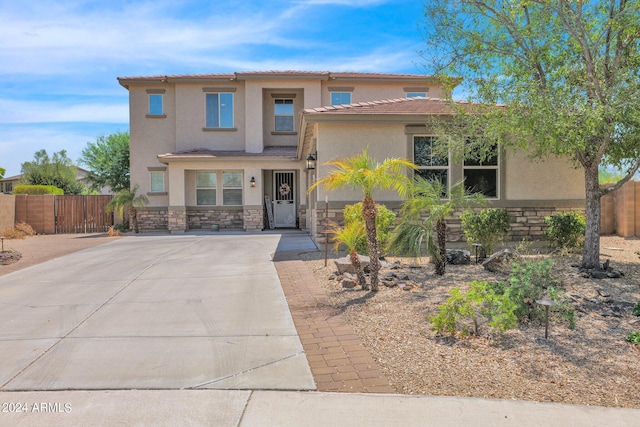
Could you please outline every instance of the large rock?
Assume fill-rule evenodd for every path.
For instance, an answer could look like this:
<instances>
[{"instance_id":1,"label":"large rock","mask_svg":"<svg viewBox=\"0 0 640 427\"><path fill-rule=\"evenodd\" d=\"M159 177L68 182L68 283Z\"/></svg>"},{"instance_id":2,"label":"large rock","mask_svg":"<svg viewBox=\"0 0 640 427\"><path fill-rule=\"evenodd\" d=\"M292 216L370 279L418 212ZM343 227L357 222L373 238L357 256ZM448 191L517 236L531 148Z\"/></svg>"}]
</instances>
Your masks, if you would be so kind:
<instances>
[{"instance_id":1,"label":"large rock","mask_svg":"<svg viewBox=\"0 0 640 427\"><path fill-rule=\"evenodd\" d=\"M504 273L510 271L510 265L511 261L515 258L514 254L508 249L504 249L504 250L494 253L483 262L482 265L485 269L491 272L495 272Z\"/></svg>"},{"instance_id":2,"label":"large rock","mask_svg":"<svg viewBox=\"0 0 640 427\"><path fill-rule=\"evenodd\" d=\"M350 260L350 257L347 256L342 258L336 259L334 262L339 274L344 274L345 272L353 274L357 274ZM362 265L363 269L368 268L371 259L367 256L359 255L358 256Z\"/></svg>"},{"instance_id":3,"label":"large rock","mask_svg":"<svg viewBox=\"0 0 640 427\"><path fill-rule=\"evenodd\" d=\"M470 255L470 251L464 250L450 249L446 249L446 263L450 265L466 265L470 264L471 260Z\"/></svg>"}]
</instances>

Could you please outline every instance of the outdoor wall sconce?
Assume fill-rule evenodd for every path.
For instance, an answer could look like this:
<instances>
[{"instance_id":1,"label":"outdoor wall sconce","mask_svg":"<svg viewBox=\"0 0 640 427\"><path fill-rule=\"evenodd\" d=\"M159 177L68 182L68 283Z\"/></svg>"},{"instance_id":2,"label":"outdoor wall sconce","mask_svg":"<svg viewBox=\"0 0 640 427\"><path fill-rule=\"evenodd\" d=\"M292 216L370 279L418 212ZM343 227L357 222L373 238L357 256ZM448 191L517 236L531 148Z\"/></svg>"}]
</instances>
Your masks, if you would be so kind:
<instances>
[{"instance_id":1,"label":"outdoor wall sconce","mask_svg":"<svg viewBox=\"0 0 640 427\"><path fill-rule=\"evenodd\" d=\"M254 177L251 177L250 182L250 186L252 187L256 187L256 181Z\"/></svg>"},{"instance_id":2,"label":"outdoor wall sconce","mask_svg":"<svg viewBox=\"0 0 640 427\"><path fill-rule=\"evenodd\" d=\"M309 170L313 170L315 169L316 157L314 157L314 155L310 153L306 159L306 169Z\"/></svg>"}]
</instances>

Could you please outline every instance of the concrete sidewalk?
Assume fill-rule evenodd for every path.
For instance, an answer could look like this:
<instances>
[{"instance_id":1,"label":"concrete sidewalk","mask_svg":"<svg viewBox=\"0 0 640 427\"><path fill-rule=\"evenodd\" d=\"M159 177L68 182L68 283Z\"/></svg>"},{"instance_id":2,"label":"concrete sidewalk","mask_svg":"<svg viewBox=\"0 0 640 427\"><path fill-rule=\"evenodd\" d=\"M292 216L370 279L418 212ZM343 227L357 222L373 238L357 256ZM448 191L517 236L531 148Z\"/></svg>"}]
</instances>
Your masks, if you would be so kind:
<instances>
[{"instance_id":1,"label":"concrete sidewalk","mask_svg":"<svg viewBox=\"0 0 640 427\"><path fill-rule=\"evenodd\" d=\"M622 427L637 427L640 419L640 410L623 409L516 401L475 399L451 397L434 397L375 394L231 390L130 390L116 391L1 392L0 399L9 412L0 412L0 426L102 426L125 425L153 426L280 427L320 427L329 426L370 427L385 426L457 427L461 426L494 427L506 426L521 427L569 427L573 426Z\"/></svg>"}]
</instances>

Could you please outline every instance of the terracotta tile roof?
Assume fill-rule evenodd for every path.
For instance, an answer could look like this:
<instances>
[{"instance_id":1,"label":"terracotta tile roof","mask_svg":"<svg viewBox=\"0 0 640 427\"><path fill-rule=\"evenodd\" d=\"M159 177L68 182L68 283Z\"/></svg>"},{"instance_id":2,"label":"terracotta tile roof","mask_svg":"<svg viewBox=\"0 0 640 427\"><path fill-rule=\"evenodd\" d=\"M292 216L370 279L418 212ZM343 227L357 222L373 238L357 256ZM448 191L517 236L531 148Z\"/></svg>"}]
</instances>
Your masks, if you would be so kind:
<instances>
[{"instance_id":1,"label":"terracotta tile roof","mask_svg":"<svg viewBox=\"0 0 640 427\"><path fill-rule=\"evenodd\" d=\"M202 148L187 150L170 153L159 154L157 157L161 160L185 160L190 159L197 160L199 159L204 160L220 158L241 157L246 158L250 157L257 158L295 158L297 153L297 147L293 146L272 146L264 147L263 153L249 153L245 151L225 151L213 150Z\"/></svg>"},{"instance_id":2,"label":"terracotta tile roof","mask_svg":"<svg viewBox=\"0 0 640 427\"><path fill-rule=\"evenodd\" d=\"M451 107L447 100L436 98L415 97L413 98L402 98L349 104L343 105L329 106L307 109L303 110L303 114L307 115L312 114L337 114L341 115L346 114L350 115L357 114L390 114L394 115L405 114L409 115L432 114L449 114L453 112ZM470 105L467 102L459 101L454 101L462 107Z\"/></svg>"}]
</instances>

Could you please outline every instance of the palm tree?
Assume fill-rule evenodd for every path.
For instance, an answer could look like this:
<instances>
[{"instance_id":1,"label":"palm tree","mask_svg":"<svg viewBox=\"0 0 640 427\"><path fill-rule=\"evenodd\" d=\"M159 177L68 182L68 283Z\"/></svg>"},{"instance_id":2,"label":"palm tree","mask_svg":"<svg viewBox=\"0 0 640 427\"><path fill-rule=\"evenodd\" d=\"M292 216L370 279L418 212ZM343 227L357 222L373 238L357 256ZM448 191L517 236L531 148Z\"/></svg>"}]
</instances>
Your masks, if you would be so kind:
<instances>
[{"instance_id":1,"label":"palm tree","mask_svg":"<svg viewBox=\"0 0 640 427\"><path fill-rule=\"evenodd\" d=\"M334 245L334 249L337 253L342 245L346 246L349 252L350 261L354 268L358 279L359 284L364 290L368 289L368 286L362 265L356 249L365 239L364 234L364 224L357 222L351 222L342 227L335 225L330 231L333 236Z\"/></svg>"},{"instance_id":2,"label":"palm tree","mask_svg":"<svg viewBox=\"0 0 640 427\"><path fill-rule=\"evenodd\" d=\"M121 190L114 198L110 200L106 207L108 212L114 211L123 212L126 208L130 222L134 229L135 233L139 233L137 218L137 208L143 208L148 202L147 196L141 195L136 195L138 188L138 184L131 189L132 190L126 189Z\"/></svg>"},{"instance_id":3,"label":"palm tree","mask_svg":"<svg viewBox=\"0 0 640 427\"><path fill-rule=\"evenodd\" d=\"M485 197L478 193L470 194L466 192L463 181L456 182L448 192L442 182L438 180L430 181L420 176L416 176L410 191L410 197L405 203L401 213L402 219L392 236L389 250L401 255L408 255L418 257L422 254L422 248L433 259L436 274L445 275L446 253L446 219L456 208L467 208L471 206L484 203Z\"/></svg>"},{"instance_id":4,"label":"palm tree","mask_svg":"<svg viewBox=\"0 0 640 427\"><path fill-rule=\"evenodd\" d=\"M383 189L394 189L402 196L406 196L409 180L406 174L406 169L417 168L411 161L405 159L393 158L386 159L381 163L369 156L367 147L363 152L348 158L343 158L326 163L335 167L327 176L315 182L308 190L311 191L320 185L329 190L333 190L347 187L362 191L363 195L362 213L365 223L370 259L371 291L377 292L379 288L378 272L380 268L379 255L379 245L376 233L376 220L377 212L373 195L374 190Z\"/></svg>"}]
</instances>

